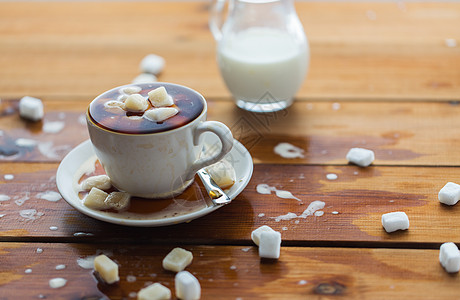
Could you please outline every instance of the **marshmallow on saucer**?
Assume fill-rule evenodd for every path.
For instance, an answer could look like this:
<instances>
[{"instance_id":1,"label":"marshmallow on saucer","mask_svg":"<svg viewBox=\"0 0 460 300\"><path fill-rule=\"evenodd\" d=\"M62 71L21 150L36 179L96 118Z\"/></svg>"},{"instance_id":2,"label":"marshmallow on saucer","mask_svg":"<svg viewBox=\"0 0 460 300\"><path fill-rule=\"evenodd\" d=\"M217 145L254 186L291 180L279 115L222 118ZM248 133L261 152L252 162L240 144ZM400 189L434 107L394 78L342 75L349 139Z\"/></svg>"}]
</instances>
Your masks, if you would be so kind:
<instances>
[{"instance_id":1,"label":"marshmallow on saucer","mask_svg":"<svg viewBox=\"0 0 460 300\"><path fill-rule=\"evenodd\" d=\"M441 264L445 269L448 273L454 273L459 272L460 268L460 252L458 248L455 243L449 242L447 243L443 243L440 248L439 260Z\"/></svg>"},{"instance_id":2,"label":"marshmallow on saucer","mask_svg":"<svg viewBox=\"0 0 460 300\"><path fill-rule=\"evenodd\" d=\"M362 148L351 148L348 153L347 152L346 158L349 162L357 165L362 167L366 167L370 165L374 161L375 157L374 152L371 150L366 149Z\"/></svg>"},{"instance_id":3,"label":"marshmallow on saucer","mask_svg":"<svg viewBox=\"0 0 460 300\"><path fill-rule=\"evenodd\" d=\"M439 192L438 197L439 201L444 204L451 205L455 205L460 199L460 185L457 184L452 182L448 182Z\"/></svg>"},{"instance_id":4,"label":"marshmallow on saucer","mask_svg":"<svg viewBox=\"0 0 460 300\"><path fill-rule=\"evenodd\" d=\"M392 213L387 213L382 215L382 224L386 232L390 233L399 230L405 230L409 228L409 221L408 217L405 212L390 212Z\"/></svg>"}]
</instances>

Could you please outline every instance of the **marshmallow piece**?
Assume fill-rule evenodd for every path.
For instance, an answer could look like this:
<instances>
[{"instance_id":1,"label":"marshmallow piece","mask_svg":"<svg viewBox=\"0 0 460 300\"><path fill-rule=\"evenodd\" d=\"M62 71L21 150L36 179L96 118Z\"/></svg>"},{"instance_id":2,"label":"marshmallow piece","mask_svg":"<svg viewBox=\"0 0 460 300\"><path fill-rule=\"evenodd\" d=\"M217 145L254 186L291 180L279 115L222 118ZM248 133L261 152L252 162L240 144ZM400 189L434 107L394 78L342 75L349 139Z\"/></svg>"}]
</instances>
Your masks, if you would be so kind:
<instances>
[{"instance_id":1,"label":"marshmallow piece","mask_svg":"<svg viewBox=\"0 0 460 300\"><path fill-rule=\"evenodd\" d=\"M190 272L186 271L182 271L177 273L175 277L175 287L176 295L179 299L186 300L195 300L200 299L201 295L201 287L199 282L196 277L193 276Z\"/></svg>"},{"instance_id":2,"label":"marshmallow piece","mask_svg":"<svg viewBox=\"0 0 460 300\"><path fill-rule=\"evenodd\" d=\"M126 209L129 206L131 195L125 192L111 192L104 201L105 204L109 207L114 209L118 211Z\"/></svg>"},{"instance_id":3,"label":"marshmallow piece","mask_svg":"<svg viewBox=\"0 0 460 300\"><path fill-rule=\"evenodd\" d=\"M122 95L126 97L124 99L119 101L120 100L114 100L108 101L103 105L107 108L114 108L125 109L125 105L122 101L126 100L128 96L126 95ZM121 97L120 98L121 100Z\"/></svg>"},{"instance_id":4,"label":"marshmallow piece","mask_svg":"<svg viewBox=\"0 0 460 300\"><path fill-rule=\"evenodd\" d=\"M49 281L49 286L54 289L60 288L65 286L67 282L67 280L63 278L54 278L50 280Z\"/></svg>"},{"instance_id":5,"label":"marshmallow piece","mask_svg":"<svg viewBox=\"0 0 460 300\"><path fill-rule=\"evenodd\" d=\"M94 260L94 269L106 283L111 284L115 283L115 282L119 281L118 269L118 265L113 261L105 255L101 255L97 256Z\"/></svg>"},{"instance_id":6,"label":"marshmallow piece","mask_svg":"<svg viewBox=\"0 0 460 300\"><path fill-rule=\"evenodd\" d=\"M351 148L347 154L346 157L347 160L352 163L362 167L366 167L370 165L374 161L375 157L374 152L371 150L366 149L362 148Z\"/></svg>"},{"instance_id":7,"label":"marshmallow piece","mask_svg":"<svg viewBox=\"0 0 460 300\"><path fill-rule=\"evenodd\" d=\"M172 98L167 92L164 86L162 86L153 90L148 93L149 98L152 103L153 106L158 107L164 107L171 106L175 103L174 102Z\"/></svg>"},{"instance_id":8,"label":"marshmallow piece","mask_svg":"<svg viewBox=\"0 0 460 300\"><path fill-rule=\"evenodd\" d=\"M191 263L193 259L193 255L191 252L181 248L175 248L163 259L162 264L164 269L175 272L179 272L184 270Z\"/></svg>"},{"instance_id":9,"label":"marshmallow piece","mask_svg":"<svg viewBox=\"0 0 460 300\"><path fill-rule=\"evenodd\" d=\"M387 213L382 215L382 224L386 232L390 233L399 230L405 230L409 228L409 221L408 217L405 212L390 212L392 213Z\"/></svg>"},{"instance_id":10,"label":"marshmallow piece","mask_svg":"<svg viewBox=\"0 0 460 300\"><path fill-rule=\"evenodd\" d=\"M161 107L159 108L154 108L150 109L144 113L144 117L151 121L157 122L161 122L175 115L179 112L175 107Z\"/></svg>"},{"instance_id":11,"label":"marshmallow piece","mask_svg":"<svg viewBox=\"0 0 460 300\"><path fill-rule=\"evenodd\" d=\"M440 250L439 259L441 264L445 269L448 273L454 273L459 272L460 268L460 252L458 248L455 243L449 242L447 243L443 243L440 248Z\"/></svg>"},{"instance_id":12,"label":"marshmallow piece","mask_svg":"<svg viewBox=\"0 0 460 300\"><path fill-rule=\"evenodd\" d=\"M142 59L140 63L140 70L144 73L151 73L156 75L160 73L163 69L165 64L165 60L163 57L153 54L149 54Z\"/></svg>"},{"instance_id":13,"label":"marshmallow piece","mask_svg":"<svg viewBox=\"0 0 460 300\"><path fill-rule=\"evenodd\" d=\"M128 97L125 101L125 110L135 112L140 112L145 111L148 107L148 100L141 95L139 94L133 94L128 96Z\"/></svg>"},{"instance_id":14,"label":"marshmallow piece","mask_svg":"<svg viewBox=\"0 0 460 300\"><path fill-rule=\"evenodd\" d=\"M26 119L33 121L38 121L42 119L44 115L44 110L42 101L40 99L28 96L25 96L19 100L19 110L20 116Z\"/></svg>"},{"instance_id":15,"label":"marshmallow piece","mask_svg":"<svg viewBox=\"0 0 460 300\"><path fill-rule=\"evenodd\" d=\"M146 73L142 73L133 79L132 82L133 84L144 83L150 83L155 82L157 81L157 77L155 75Z\"/></svg>"},{"instance_id":16,"label":"marshmallow piece","mask_svg":"<svg viewBox=\"0 0 460 300\"><path fill-rule=\"evenodd\" d=\"M129 95L138 93L142 91L142 88L138 86L129 86L121 89L121 93L124 94Z\"/></svg>"},{"instance_id":17,"label":"marshmallow piece","mask_svg":"<svg viewBox=\"0 0 460 300\"><path fill-rule=\"evenodd\" d=\"M140 290L137 294L137 299L140 300L167 300L171 299L171 293L170 289L166 287L159 283L154 283Z\"/></svg>"},{"instance_id":18,"label":"marshmallow piece","mask_svg":"<svg viewBox=\"0 0 460 300\"><path fill-rule=\"evenodd\" d=\"M110 178L106 175L96 175L98 176L93 176L88 178L83 181L81 186L83 190L88 191L95 187L102 190L106 190L111 188L111 183Z\"/></svg>"},{"instance_id":19,"label":"marshmallow piece","mask_svg":"<svg viewBox=\"0 0 460 300\"><path fill-rule=\"evenodd\" d=\"M438 198L441 203L449 205L455 205L460 199L460 185L457 184L452 182L448 182L439 192L438 194Z\"/></svg>"},{"instance_id":20,"label":"marshmallow piece","mask_svg":"<svg viewBox=\"0 0 460 300\"><path fill-rule=\"evenodd\" d=\"M260 233L259 248L259 256L262 258L278 259L280 255L281 236L280 232L274 231L264 231Z\"/></svg>"},{"instance_id":21,"label":"marshmallow piece","mask_svg":"<svg viewBox=\"0 0 460 300\"><path fill-rule=\"evenodd\" d=\"M256 245L259 246L261 233L264 232L275 232L272 228L266 225L264 225L260 227L251 232L251 238Z\"/></svg>"},{"instance_id":22,"label":"marshmallow piece","mask_svg":"<svg viewBox=\"0 0 460 300\"><path fill-rule=\"evenodd\" d=\"M206 170L217 185L223 189L231 187L236 181L236 175L235 170L230 162L226 160L222 160L207 167Z\"/></svg>"},{"instance_id":23,"label":"marshmallow piece","mask_svg":"<svg viewBox=\"0 0 460 300\"><path fill-rule=\"evenodd\" d=\"M105 203L105 199L106 199L108 195L109 194L97 188L93 187L90 191L88 195L84 198L84 202L83 203L86 207L97 210L102 210L107 209L110 207L106 204Z\"/></svg>"}]
</instances>

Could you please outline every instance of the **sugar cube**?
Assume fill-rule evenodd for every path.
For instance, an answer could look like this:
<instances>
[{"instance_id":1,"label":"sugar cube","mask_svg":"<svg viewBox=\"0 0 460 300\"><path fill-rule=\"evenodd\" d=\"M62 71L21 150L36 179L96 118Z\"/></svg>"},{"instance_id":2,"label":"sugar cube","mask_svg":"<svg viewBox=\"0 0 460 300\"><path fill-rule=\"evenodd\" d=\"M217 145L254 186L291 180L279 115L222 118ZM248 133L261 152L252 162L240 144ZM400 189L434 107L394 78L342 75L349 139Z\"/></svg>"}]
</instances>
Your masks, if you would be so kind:
<instances>
[{"instance_id":1,"label":"sugar cube","mask_svg":"<svg viewBox=\"0 0 460 300\"><path fill-rule=\"evenodd\" d=\"M139 94L132 94L128 96L128 97L125 101L125 109L128 111L136 112L140 112L145 111L148 107L148 100L141 95Z\"/></svg>"},{"instance_id":2,"label":"sugar cube","mask_svg":"<svg viewBox=\"0 0 460 300\"><path fill-rule=\"evenodd\" d=\"M260 233L259 248L259 256L262 258L278 259L280 255L281 236L280 232L274 231L264 231Z\"/></svg>"},{"instance_id":3,"label":"sugar cube","mask_svg":"<svg viewBox=\"0 0 460 300\"><path fill-rule=\"evenodd\" d=\"M163 259L162 264L164 269L175 272L179 272L184 270L191 263L193 259L193 255L191 252L181 248L175 248Z\"/></svg>"},{"instance_id":4,"label":"sugar cube","mask_svg":"<svg viewBox=\"0 0 460 300\"><path fill-rule=\"evenodd\" d=\"M25 96L19 100L19 110L20 116L26 119L33 121L38 121L42 119L44 115L44 110L42 101L40 99L28 96Z\"/></svg>"},{"instance_id":5,"label":"sugar cube","mask_svg":"<svg viewBox=\"0 0 460 300\"><path fill-rule=\"evenodd\" d=\"M195 300L200 299L201 295L201 287L199 282L196 277L191 274L190 272L186 271L182 271L177 273L175 277L175 287L176 295L179 299L186 300Z\"/></svg>"},{"instance_id":6,"label":"sugar cube","mask_svg":"<svg viewBox=\"0 0 460 300\"><path fill-rule=\"evenodd\" d=\"M141 83L150 83L155 82L157 81L157 77L155 75L147 73L143 73L139 75L132 80L132 83L136 84Z\"/></svg>"},{"instance_id":7,"label":"sugar cube","mask_svg":"<svg viewBox=\"0 0 460 300\"><path fill-rule=\"evenodd\" d=\"M173 98L169 95L168 94L164 86L162 86L153 90L148 93L148 96L153 106L158 107L163 107L172 106L174 103Z\"/></svg>"},{"instance_id":8,"label":"sugar cube","mask_svg":"<svg viewBox=\"0 0 460 300\"><path fill-rule=\"evenodd\" d=\"M151 73L156 75L160 73L163 69L165 64L165 59L162 57L154 54L150 54L146 56L145 56L140 63L140 70L145 73Z\"/></svg>"},{"instance_id":9,"label":"sugar cube","mask_svg":"<svg viewBox=\"0 0 460 300\"><path fill-rule=\"evenodd\" d=\"M455 205L460 199L460 185L457 184L452 182L448 182L439 192L438 197L439 201L444 204L451 205Z\"/></svg>"},{"instance_id":10,"label":"sugar cube","mask_svg":"<svg viewBox=\"0 0 460 300\"><path fill-rule=\"evenodd\" d=\"M178 110L174 107L161 107L159 108L154 108L150 109L145 112L144 117L152 121L157 122L161 122L177 114Z\"/></svg>"},{"instance_id":11,"label":"sugar cube","mask_svg":"<svg viewBox=\"0 0 460 300\"><path fill-rule=\"evenodd\" d=\"M92 176L86 179L82 182L81 186L83 190L88 191L95 187L102 190L106 190L111 188L111 183L110 178L106 175L99 175L95 176Z\"/></svg>"},{"instance_id":12,"label":"sugar cube","mask_svg":"<svg viewBox=\"0 0 460 300\"><path fill-rule=\"evenodd\" d=\"M392 213L387 213L382 215L382 224L386 232L390 233L399 230L405 230L409 228L409 221L408 217L405 212L390 212Z\"/></svg>"},{"instance_id":13,"label":"sugar cube","mask_svg":"<svg viewBox=\"0 0 460 300\"><path fill-rule=\"evenodd\" d=\"M370 165L374 161L375 157L374 152L371 150L366 149L362 148L351 148L348 153L347 152L346 158L349 162L357 165L362 167L366 167Z\"/></svg>"},{"instance_id":14,"label":"sugar cube","mask_svg":"<svg viewBox=\"0 0 460 300\"><path fill-rule=\"evenodd\" d=\"M449 242L447 243L443 243L440 248L440 250L439 259L441 264L445 269L448 273L454 273L459 272L460 268L460 252L458 248L455 243Z\"/></svg>"},{"instance_id":15,"label":"sugar cube","mask_svg":"<svg viewBox=\"0 0 460 300\"><path fill-rule=\"evenodd\" d=\"M108 209L109 207L105 202L106 197L107 199L108 193L105 192L97 188L93 187L90 191L88 195L84 198L84 200L83 204L87 207L92 209L99 210Z\"/></svg>"},{"instance_id":16,"label":"sugar cube","mask_svg":"<svg viewBox=\"0 0 460 300\"><path fill-rule=\"evenodd\" d=\"M166 300L171 299L171 293L170 289L166 287L159 283L154 283L140 290L137 294L137 299L140 300Z\"/></svg>"},{"instance_id":17,"label":"sugar cube","mask_svg":"<svg viewBox=\"0 0 460 300\"><path fill-rule=\"evenodd\" d=\"M130 201L131 195L125 192L111 192L104 201L105 204L109 207L119 211L128 208Z\"/></svg>"},{"instance_id":18,"label":"sugar cube","mask_svg":"<svg viewBox=\"0 0 460 300\"><path fill-rule=\"evenodd\" d=\"M118 269L118 265L112 260L108 257L104 254L97 256L94 260L94 269L106 283L111 284L115 283L115 282L119 281Z\"/></svg>"},{"instance_id":19,"label":"sugar cube","mask_svg":"<svg viewBox=\"0 0 460 300\"><path fill-rule=\"evenodd\" d=\"M222 160L207 167L206 170L218 186L225 189L231 187L236 181L236 175L235 170L232 164L226 160Z\"/></svg>"},{"instance_id":20,"label":"sugar cube","mask_svg":"<svg viewBox=\"0 0 460 300\"><path fill-rule=\"evenodd\" d=\"M251 232L251 238L255 244L259 246L260 238L261 233L264 232L268 231L269 232L275 232L272 228L266 225L264 225L260 227Z\"/></svg>"}]
</instances>

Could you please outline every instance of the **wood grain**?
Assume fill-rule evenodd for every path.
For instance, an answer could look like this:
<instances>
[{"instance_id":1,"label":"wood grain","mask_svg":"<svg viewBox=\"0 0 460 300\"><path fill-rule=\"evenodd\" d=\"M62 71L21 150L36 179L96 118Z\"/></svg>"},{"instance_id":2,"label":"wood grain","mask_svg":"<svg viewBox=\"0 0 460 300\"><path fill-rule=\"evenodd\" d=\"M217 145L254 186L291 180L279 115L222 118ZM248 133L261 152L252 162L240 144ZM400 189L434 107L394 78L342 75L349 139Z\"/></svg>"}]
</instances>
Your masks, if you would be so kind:
<instances>
[{"instance_id":1,"label":"wood grain","mask_svg":"<svg viewBox=\"0 0 460 300\"><path fill-rule=\"evenodd\" d=\"M183 84L196 89L208 97L229 97L215 61L215 43L208 29L208 2L159 2L39 2L0 2L0 97L7 97L28 95L58 97L70 94L92 96L116 86L130 82L139 73L138 64L145 55L153 52L166 58L167 66L159 80ZM394 99L401 98L417 100L433 99L442 100L460 100L460 52L458 47L448 48L445 43L446 38L460 39L458 28L460 24L460 4L455 2L408 3L324 2L296 2L297 11L310 41L311 51L311 65L309 74L298 94L298 98L345 99Z\"/></svg>"},{"instance_id":2,"label":"wood grain","mask_svg":"<svg viewBox=\"0 0 460 300\"><path fill-rule=\"evenodd\" d=\"M402 297L432 299L439 297L445 299L454 299L458 294L459 275L450 275L443 270L438 260L439 250L382 249L310 248L282 247L280 259L276 261L260 260L256 247L204 246L189 245L184 247L195 255L193 261L187 269L199 279L202 290L202 299L306 299L326 299L338 297L345 299L387 299L391 297ZM173 248L182 244L160 246L132 244L122 244L117 246L100 244L56 244L34 243L27 244L1 243L2 269L0 276L0 289L3 299L15 299L19 290L22 298L37 298L41 295L47 298L90 299L105 297L112 299L135 299L135 293L145 286L154 282L159 282L170 288L175 300L174 273L162 269L161 260ZM110 286L98 282L92 270L80 268L76 260L105 252L120 265L120 283ZM48 284L49 280L58 277L68 279L66 286L58 289L51 289ZM67 267L62 270L55 270L58 264L63 264ZM44 250L40 255L36 252L38 248ZM31 269L30 273L25 273L26 269ZM8 283L8 289L4 288Z\"/></svg>"},{"instance_id":3,"label":"wood grain","mask_svg":"<svg viewBox=\"0 0 460 300\"><path fill-rule=\"evenodd\" d=\"M235 106L232 102L208 99L208 119L221 121L231 129L235 138L244 144L251 154L255 163L304 164L347 165L346 154L351 147L361 147L371 149L376 153L375 165L440 166L460 166L460 157L457 152L460 147L460 140L455 137L460 126L460 106L453 103L423 102L419 103L407 102L378 102L366 103L358 101L350 102L297 102L286 111L270 114L258 114L245 112ZM3 101L0 106L0 124L3 134L0 138L0 160L29 161L39 162L44 161L59 162L71 149L88 138L84 114L88 105L91 100L76 97L64 102L45 99L45 119L41 122L35 123L27 122L19 117L17 108L18 104L17 100ZM288 142L304 150L304 158L286 159L274 153L274 147L283 142ZM61 131L54 133L44 132L44 125L49 122L61 122L65 125ZM36 140L37 145L33 147L18 147L15 142L20 138Z\"/></svg>"},{"instance_id":4,"label":"wood grain","mask_svg":"<svg viewBox=\"0 0 460 300\"><path fill-rule=\"evenodd\" d=\"M388 167L369 167L365 169L352 166L316 166L288 165L282 168L277 165L256 165L252 179L248 186L230 205L223 207L212 213L189 223L157 228L136 228L113 225L92 219L78 212L62 199L54 203L40 198L40 193L57 190L55 183L56 164L5 163L0 166L0 174L14 174L14 180L0 180L1 193L10 197L10 200L0 202L0 214L4 215L0 220L0 239L4 241L27 241L35 239L59 241L105 241L109 242L130 241L134 237L147 243L162 243L168 241L190 243L243 245L251 244L251 231L263 225L268 225L282 233L284 241L290 245L307 245L311 243L334 245L342 245L346 243L378 246L383 245L395 247L403 245L414 247L436 247L446 241L459 242L460 230L455 224L460 223L459 206L450 207L440 204L436 196L447 181L459 182L458 168ZM381 214L394 211L406 211L412 224L408 231L387 234L381 226ZM276 218L291 212L300 216L312 201L325 201L324 215L280 221ZM256 192L256 186L263 183L290 192L300 200L279 198L275 194L263 195ZM37 210L32 218L21 216L20 212L26 210ZM331 173L339 175L337 180L327 180L326 175ZM89 233L91 236L78 236L78 232Z\"/></svg>"}]
</instances>

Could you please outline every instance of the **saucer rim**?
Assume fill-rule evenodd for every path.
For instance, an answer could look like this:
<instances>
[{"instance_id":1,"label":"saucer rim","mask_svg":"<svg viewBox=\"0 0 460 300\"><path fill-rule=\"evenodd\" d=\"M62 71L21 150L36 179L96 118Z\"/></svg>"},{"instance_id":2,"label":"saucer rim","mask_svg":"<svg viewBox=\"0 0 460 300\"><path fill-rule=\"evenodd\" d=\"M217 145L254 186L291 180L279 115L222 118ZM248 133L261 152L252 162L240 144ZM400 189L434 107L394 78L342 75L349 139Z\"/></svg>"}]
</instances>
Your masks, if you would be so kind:
<instances>
[{"instance_id":1,"label":"saucer rim","mask_svg":"<svg viewBox=\"0 0 460 300\"><path fill-rule=\"evenodd\" d=\"M101 211L93 210L84 206L73 187L73 177L79 166L90 159L95 154L90 140L88 139L75 147L63 158L57 170L56 177L57 188L64 200L71 206L81 213L98 220L114 224L138 227L156 227L172 225L191 221L208 214L223 206L221 205L206 206L205 208L186 214L163 219L128 219L115 217L113 213L109 213ZM237 175L236 188L228 192L228 196L233 200L242 192L249 182L252 176L253 170L253 163L252 158L248 150L238 141L234 138L234 144L232 150L226 155L236 154L247 162L240 176L238 176L238 170L235 168ZM68 178L71 178L70 183Z\"/></svg>"}]
</instances>

